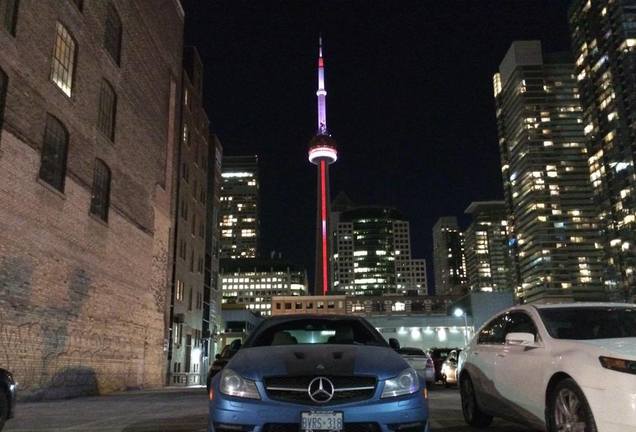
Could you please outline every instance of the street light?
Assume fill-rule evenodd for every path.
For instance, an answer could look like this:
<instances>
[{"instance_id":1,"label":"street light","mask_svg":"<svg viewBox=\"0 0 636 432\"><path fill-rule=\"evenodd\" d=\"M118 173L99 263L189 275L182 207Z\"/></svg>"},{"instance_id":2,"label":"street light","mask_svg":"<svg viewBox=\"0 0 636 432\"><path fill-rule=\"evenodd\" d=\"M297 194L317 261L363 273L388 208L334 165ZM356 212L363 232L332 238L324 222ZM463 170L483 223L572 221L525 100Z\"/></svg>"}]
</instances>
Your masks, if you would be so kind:
<instances>
[{"instance_id":1,"label":"street light","mask_svg":"<svg viewBox=\"0 0 636 432\"><path fill-rule=\"evenodd\" d=\"M465 346L469 345L468 344L467 334L468 330L467 315L464 311L464 310L460 308L456 308L454 311L454 315L459 318L463 316L465 324L464 335L465 342Z\"/></svg>"}]
</instances>

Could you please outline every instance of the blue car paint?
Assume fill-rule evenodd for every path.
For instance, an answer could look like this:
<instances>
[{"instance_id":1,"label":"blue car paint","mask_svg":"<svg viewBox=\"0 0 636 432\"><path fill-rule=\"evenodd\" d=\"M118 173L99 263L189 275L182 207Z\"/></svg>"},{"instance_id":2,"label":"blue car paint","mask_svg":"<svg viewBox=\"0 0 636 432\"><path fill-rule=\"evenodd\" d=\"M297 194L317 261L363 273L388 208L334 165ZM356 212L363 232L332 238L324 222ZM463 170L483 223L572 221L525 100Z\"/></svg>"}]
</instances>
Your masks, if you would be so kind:
<instances>
[{"instance_id":1,"label":"blue car paint","mask_svg":"<svg viewBox=\"0 0 636 432\"><path fill-rule=\"evenodd\" d=\"M209 432L214 432L213 423L240 425L255 425L253 432L261 432L263 425L270 423L300 423L301 412L315 410L342 411L345 424L361 422L378 424L383 432L390 432L388 425L415 422L428 423L428 402L422 394L426 384L425 380L420 376L420 390L408 396L380 399L385 380L395 377L409 366L400 355L388 347L347 345L299 345L294 347L282 346L247 348L239 350L226 367L244 377L255 381L262 399L258 400L232 397L222 394L219 390L220 373L213 378L214 399L209 404ZM270 400L264 388L263 377L274 376L284 376L287 372L286 363L294 351L301 350L309 355L323 353L328 356L330 352L344 349L352 352L355 357L353 375L371 375L379 378L373 398L364 401L325 406L300 404Z\"/></svg>"}]
</instances>

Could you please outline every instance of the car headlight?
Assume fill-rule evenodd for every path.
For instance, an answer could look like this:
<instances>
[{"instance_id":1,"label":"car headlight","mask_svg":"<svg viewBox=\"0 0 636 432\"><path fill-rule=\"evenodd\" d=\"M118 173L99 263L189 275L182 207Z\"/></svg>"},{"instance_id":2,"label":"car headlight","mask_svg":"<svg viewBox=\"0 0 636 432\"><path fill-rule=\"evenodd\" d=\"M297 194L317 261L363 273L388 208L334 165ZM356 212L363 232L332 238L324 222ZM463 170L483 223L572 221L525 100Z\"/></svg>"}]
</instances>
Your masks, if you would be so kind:
<instances>
[{"instance_id":1,"label":"car headlight","mask_svg":"<svg viewBox=\"0 0 636 432\"><path fill-rule=\"evenodd\" d=\"M222 394L241 398L260 399L260 395L254 381L242 377L231 369L224 368L221 374L219 389Z\"/></svg>"},{"instance_id":2,"label":"car headlight","mask_svg":"<svg viewBox=\"0 0 636 432\"><path fill-rule=\"evenodd\" d=\"M416 370L409 368L400 373L397 377L385 381L384 389L380 398L386 398L412 394L418 391L419 385L419 380Z\"/></svg>"},{"instance_id":3,"label":"car headlight","mask_svg":"<svg viewBox=\"0 0 636 432\"><path fill-rule=\"evenodd\" d=\"M628 373L632 374L636 374L636 361L632 361L628 360L613 358L601 356L599 359L601 364L604 368L616 371Z\"/></svg>"}]
</instances>

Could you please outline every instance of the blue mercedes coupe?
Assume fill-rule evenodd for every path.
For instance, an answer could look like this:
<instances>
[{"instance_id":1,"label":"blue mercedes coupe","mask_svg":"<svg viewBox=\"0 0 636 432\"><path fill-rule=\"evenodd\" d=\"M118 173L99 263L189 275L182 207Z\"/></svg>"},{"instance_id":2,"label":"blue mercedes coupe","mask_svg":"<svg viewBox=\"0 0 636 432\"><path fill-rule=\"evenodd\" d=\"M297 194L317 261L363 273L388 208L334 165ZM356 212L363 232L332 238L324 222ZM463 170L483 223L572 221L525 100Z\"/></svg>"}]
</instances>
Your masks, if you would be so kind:
<instances>
[{"instance_id":1,"label":"blue mercedes coupe","mask_svg":"<svg viewBox=\"0 0 636 432\"><path fill-rule=\"evenodd\" d=\"M306 431L367 432L428 432L428 396L425 380L416 373L394 349L399 346L394 339L389 345L378 332L363 318L344 316L296 315L270 318L261 323L227 364L225 368L212 379L209 394L209 432L302 432Z\"/></svg>"}]
</instances>

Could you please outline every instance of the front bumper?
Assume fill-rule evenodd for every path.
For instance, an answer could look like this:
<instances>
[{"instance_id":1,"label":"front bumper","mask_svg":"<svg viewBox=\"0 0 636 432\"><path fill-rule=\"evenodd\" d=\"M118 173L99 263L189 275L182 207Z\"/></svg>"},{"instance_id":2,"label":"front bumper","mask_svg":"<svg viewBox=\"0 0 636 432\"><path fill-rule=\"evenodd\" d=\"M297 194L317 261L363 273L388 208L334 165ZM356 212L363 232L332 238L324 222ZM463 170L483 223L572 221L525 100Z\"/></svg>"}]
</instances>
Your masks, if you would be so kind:
<instances>
[{"instance_id":1,"label":"front bumper","mask_svg":"<svg viewBox=\"0 0 636 432\"><path fill-rule=\"evenodd\" d=\"M621 378L615 380L605 389L594 388L586 386L580 386L591 408L596 422L597 430L605 432L636 432L636 377L625 374L625 376L615 375L619 372L611 372L614 376L611 378Z\"/></svg>"},{"instance_id":2,"label":"front bumper","mask_svg":"<svg viewBox=\"0 0 636 432\"><path fill-rule=\"evenodd\" d=\"M377 432L429 432L428 423L428 404L421 391L406 397L390 399L380 399L378 390L373 398L366 401L337 405L321 406L305 405L273 401L266 398L259 400L239 399L220 394L215 384L215 398L210 403L208 432L271 432L285 430L299 431L301 412L314 410L343 412L344 431ZM260 393L264 395L263 389L259 384Z\"/></svg>"}]
</instances>

